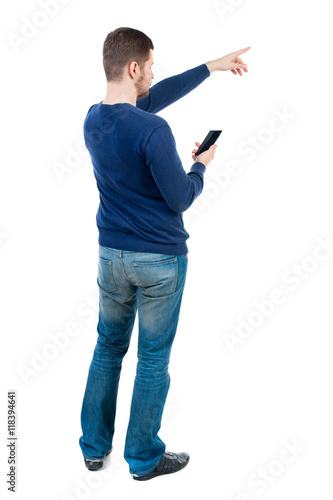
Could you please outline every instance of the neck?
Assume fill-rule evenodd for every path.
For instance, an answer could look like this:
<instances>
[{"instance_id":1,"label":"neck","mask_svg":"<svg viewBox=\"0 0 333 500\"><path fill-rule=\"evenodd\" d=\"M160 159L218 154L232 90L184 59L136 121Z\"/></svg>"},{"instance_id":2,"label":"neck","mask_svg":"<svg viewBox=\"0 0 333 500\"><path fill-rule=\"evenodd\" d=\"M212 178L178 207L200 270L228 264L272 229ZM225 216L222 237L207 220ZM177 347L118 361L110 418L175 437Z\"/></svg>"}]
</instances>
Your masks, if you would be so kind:
<instances>
[{"instance_id":1,"label":"neck","mask_svg":"<svg viewBox=\"0 0 333 500\"><path fill-rule=\"evenodd\" d=\"M102 104L108 104L127 103L131 104L136 107L137 95L135 87L128 87L123 84L112 83L108 82L107 87L107 91L106 96Z\"/></svg>"}]
</instances>

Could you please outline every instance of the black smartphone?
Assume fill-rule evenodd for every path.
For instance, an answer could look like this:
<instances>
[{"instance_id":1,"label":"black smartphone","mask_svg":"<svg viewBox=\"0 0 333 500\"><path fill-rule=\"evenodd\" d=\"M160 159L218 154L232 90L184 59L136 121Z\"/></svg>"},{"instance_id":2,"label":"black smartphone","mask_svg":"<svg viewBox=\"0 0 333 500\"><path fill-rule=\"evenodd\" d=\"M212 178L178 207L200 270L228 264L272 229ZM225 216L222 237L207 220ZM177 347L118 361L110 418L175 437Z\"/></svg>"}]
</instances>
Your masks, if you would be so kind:
<instances>
[{"instance_id":1,"label":"black smartphone","mask_svg":"<svg viewBox=\"0 0 333 500\"><path fill-rule=\"evenodd\" d=\"M196 154L196 156L209 149L211 145L213 145L221 134L222 130L213 130L208 133L208 134L201 145Z\"/></svg>"}]
</instances>

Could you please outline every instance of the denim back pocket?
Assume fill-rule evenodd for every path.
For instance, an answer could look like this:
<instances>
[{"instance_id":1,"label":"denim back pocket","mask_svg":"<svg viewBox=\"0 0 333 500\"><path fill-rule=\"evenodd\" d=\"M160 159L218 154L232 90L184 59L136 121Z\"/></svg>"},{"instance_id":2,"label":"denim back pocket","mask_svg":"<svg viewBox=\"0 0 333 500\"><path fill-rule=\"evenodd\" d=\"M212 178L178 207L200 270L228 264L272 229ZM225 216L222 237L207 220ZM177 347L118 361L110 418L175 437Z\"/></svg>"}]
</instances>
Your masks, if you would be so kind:
<instances>
[{"instance_id":1,"label":"denim back pocket","mask_svg":"<svg viewBox=\"0 0 333 500\"><path fill-rule=\"evenodd\" d=\"M153 297L162 297L167 296L175 292L177 284L178 274L178 264L177 257L167 258L168 259L149 261L134 261L132 264L137 274L140 286L144 289L146 293Z\"/></svg>"},{"instance_id":2,"label":"denim back pocket","mask_svg":"<svg viewBox=\"0 0 333 500\"><path fill-rule=\"evenodd\" d=\"M113 272L113 261L105 259L99 256L98 261L98 276L97 280L98 286L102 289L107 292L112 292L118 290L114 279Z\"/></svg>"}]
</instances>

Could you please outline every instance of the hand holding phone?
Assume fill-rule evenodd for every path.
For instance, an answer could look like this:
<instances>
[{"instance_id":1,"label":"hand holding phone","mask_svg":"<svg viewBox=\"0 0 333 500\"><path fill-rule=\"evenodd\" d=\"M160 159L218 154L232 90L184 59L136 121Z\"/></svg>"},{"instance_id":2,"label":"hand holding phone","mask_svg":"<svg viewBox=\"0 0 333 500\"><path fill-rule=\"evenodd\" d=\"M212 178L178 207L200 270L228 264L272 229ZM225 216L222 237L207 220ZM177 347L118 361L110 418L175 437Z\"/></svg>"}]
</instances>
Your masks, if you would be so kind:
<instances>
[{"instance_id":1,"label":"hand holding phone","mask_svg":"<svg viewBox=\"0 0 333 500\"><path fill-rule=\"evenodd\" d=\"M221 134L222 130L211 130L207 135L203 142L196 153L196 156L198 156L203 152L209 149L211 145L213 145Z\"/></svg>"},{"instance_id":2,"label":"hand holding phone","mask_svg":"<svg viewBox=\"0 0 333 500\"><path fill-rule=\"evenodd\" d=\"M204 140L202 144L196 142L198 149L192 151L193 155L193 160L203 163L206 167L214 157L216 146L210 152L209 150L221 133L223 131L210 131ZM201 156L199 159L199 154Z\"/></svg>"}]
</instances>

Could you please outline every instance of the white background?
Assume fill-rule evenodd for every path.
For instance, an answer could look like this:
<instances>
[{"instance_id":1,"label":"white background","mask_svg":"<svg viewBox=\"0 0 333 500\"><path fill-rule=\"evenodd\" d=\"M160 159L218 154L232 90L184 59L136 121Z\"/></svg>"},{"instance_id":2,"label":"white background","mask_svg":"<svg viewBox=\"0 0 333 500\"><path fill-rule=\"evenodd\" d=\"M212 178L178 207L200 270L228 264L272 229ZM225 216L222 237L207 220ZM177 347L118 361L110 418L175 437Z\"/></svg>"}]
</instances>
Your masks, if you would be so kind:
<instances>
[{"instance_id":1,"label":"white background","mask_svg":"<svg viewBox=\"0 0 333 500\"><path fill-rule=\"evenodd\" d=\"M197 0L139 1L63 1L53 16L40 16L42 2L19 0L2 6L1 177L0 183L1 341L1 488L7 495L7 390L17 390L17 499L58 500L117 498L164 499L207 495L210 500L309 499L332 497L332 420L332 330L333 254L322 248L317 254L319 241L332 241L332 110L331 19L329 2L242 0L220 2ZM160 435L170 452L188 451L192 460L182 472L140 483L130 477L123 453L136 361L137 322L133 331L132 344L123 365L112 459L105 462L105 476L86 471L79 446L81 402L97 333L97 232L95 217L98 206L98 194L90 160L82 148L84 118L89 107L105 98L106 83L102 65L102 46L107 33L122 25L144 30L154 41L155 82L250 45L252 49L242 56L249 68L248 74L214 73L189 95L160 113L171 125L185 170L189 172L194 141L201 141L210 129L223 128L214 161L207 168L203 195L184 215L185 226L190 234L188 274L178 329L170 364L171 385ZM14 47L13 36L21 37L28 20L42 25ZM236 332L241 320L258 322L243 340ZM226 174L229 162L236 162L238 170L224 186L215 179ZM67 346L57 349L50 337L62 331ZM284 303L267 305L274 289L278 289ZM276 110L288 117L274 122L281 130L269 131ZM241 342L228 349L226 331ZM62 177L56 174L57 163L68 167ZM244 152L254 137L260 148ZM77 335L69 337L65 330L72 322ZM259 312L255 301L266 304L266 316ZM286 443L297 448L293 455L285 450ZM67 155L74 150L79 150L75 161ZM296 265L302 277L295 281Z\"/></svg>"}]
</instances>

